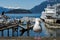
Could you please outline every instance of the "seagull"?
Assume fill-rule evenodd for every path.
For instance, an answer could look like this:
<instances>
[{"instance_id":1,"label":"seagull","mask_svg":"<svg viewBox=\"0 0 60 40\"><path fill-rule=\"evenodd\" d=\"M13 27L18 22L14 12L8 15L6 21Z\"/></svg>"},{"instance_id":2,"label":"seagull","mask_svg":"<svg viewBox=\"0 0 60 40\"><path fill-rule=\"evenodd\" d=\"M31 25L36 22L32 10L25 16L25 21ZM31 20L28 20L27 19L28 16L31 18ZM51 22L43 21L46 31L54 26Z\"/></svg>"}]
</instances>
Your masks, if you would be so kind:
<instances>
[{"instance_id":1,"label":"seagull","mask_svg":"<svg viewBox=\"0 0 60 40\"><path fill-rule=\"evenodd\" d=\"M33 29L34 32L41 32L42 30L42 28L40 24L41 23L41 19L40 18L36 18L35 21L35 23Z\"/></svg>"},{"instance_id":2,"label":"seagull","mask_svg":"<svg viewBox=\"0 0 60 40\"><path fill-rule=\"evenodd\" d=\"M40 24L42 20L39 18L35 18L35 23L33 29L34 32L36 32L35 37L33 37L39 39L40 37L40 33L42 32L42 28L41 24Z\"/></svg>"}]
</instances>

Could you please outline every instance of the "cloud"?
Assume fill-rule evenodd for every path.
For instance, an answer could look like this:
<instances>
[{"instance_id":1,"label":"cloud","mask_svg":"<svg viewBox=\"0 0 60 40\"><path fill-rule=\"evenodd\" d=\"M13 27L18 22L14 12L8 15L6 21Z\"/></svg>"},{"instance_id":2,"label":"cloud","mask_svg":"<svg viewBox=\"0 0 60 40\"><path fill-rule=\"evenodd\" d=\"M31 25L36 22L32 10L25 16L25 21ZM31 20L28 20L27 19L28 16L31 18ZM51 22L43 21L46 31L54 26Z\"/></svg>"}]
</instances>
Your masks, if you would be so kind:
<instances>
[{"instance_id":1,"label":"cloud","mask_svg":"<svg viewBox=\"0 0 60 40\"><path fill-rule=\"evenodd\" d=\"M17 7L7 6L3 7L5 8L14 9L18 9L22 7Z\"/></svg>"}]
</instances>

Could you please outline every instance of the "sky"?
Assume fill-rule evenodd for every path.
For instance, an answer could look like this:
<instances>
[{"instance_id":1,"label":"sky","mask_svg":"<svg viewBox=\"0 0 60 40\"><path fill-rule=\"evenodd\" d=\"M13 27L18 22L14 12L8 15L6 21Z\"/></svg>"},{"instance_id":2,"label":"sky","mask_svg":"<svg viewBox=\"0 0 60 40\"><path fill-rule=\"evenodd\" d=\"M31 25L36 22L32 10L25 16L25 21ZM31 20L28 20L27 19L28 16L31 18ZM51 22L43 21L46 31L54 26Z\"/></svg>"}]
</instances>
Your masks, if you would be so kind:
<instances>
[{"instance_id":1,"label":"sky","mask_svg":"<svg viewBox=\"0 0 60 40\"><path fill-rule=\"evenodd\" d=\"M0 0L0 7L11 8L17 8L26 9L30 9L37 5L38 5L42 2L46 0Z\"/></svg>"}]
</instances>

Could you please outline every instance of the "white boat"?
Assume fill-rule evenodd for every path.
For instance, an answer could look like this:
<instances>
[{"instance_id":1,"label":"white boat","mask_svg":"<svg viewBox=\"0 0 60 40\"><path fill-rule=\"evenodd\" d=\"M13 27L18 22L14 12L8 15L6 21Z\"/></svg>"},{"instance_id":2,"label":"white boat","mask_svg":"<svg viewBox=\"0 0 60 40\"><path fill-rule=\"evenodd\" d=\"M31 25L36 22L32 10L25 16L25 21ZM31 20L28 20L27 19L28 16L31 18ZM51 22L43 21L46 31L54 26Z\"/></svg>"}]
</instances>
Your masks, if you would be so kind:
<instances>
[{"instance_id":1,"label":"white boat","mask_svg":"<svg viewBox=\"0 0 60 40\"><path fill-rule=\"evenodd\" d=\"M45 20L45 25L48 31L51 35L52 36L56 36L54 37L59 36L60 36L60 32L57 31L60 31L60 4L57 4L52 6L48 5L45 9L46 10L42 12L41 18Z\"/></svg>"}]
</instances>

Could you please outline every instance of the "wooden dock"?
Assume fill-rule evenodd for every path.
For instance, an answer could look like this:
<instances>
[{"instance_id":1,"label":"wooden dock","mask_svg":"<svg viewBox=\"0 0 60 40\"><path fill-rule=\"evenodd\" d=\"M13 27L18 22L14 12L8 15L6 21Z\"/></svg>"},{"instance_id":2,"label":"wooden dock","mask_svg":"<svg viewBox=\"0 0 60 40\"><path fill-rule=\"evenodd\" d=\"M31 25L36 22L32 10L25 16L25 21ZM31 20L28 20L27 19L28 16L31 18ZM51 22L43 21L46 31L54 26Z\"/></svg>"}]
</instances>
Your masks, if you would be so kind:
<instances>
[{"instance_id":1,"label":"wooden dock","mask_svg":"<svg viewBox=\"0 0 60 40\"><path fill-rule=\"evenodd\" d=\"M13 28L18 26L18 24L13 24L11 25L7 25L3 27L0 27L0 30L3 30Z\"/></svg>"},{"instance_id":2,"label":"wooden dock","mask_svg":"<svg viewBox=\"0 0 60 40\"><path fill-rule=\"evenodd\" d=\"M17 28L18 30L18 24L14 23L10 23L12 24L3 24L1 27L0 25L1 37L4 37L3 31L6 30L7 30L8 34L7 34L9 38L9 29L12 29L12 36L14 36L14 32L15 32ZM18 33L18 31L16 32ZM18 35L19 34L17 34L17 35Z\"/></svg>"},{"instance_id":3,"label":"wooden dock","mask_svg":"<svg viewBox=\"0 0 60 40\"><path fill-rule=\"evenodd\" d=\"M7 30L7 32L8 34L7 34L9 38L9 29L12 29L12 37L14 37L14 32L17 32L17 37L18 37L18 26L19 28L23 28L19 30L19 32L21 32L20 36L22 36L24 34L24 32L26 32L27 31L27 36L31 35L29 34L29 30L32 29L32 27L34 25L30 26L30 24L28 25L28 23L27 24L22 24L15 21L15 22L12 23L8 23L6 24L6 23L0 23L1 26L0 25L1 37L4 37L3 32L4 30ZM26 25L26 27L22 25ZM21 30L21 31L20 31Z\"/></svg>"},{"instance_id":4,"label":"wooden dock","mask_svg":"<svg viewBox=\"0 0 60 40\"><path fill-rule=\"evenodd\" d=\"M0 40L38 40L33 37L0 37ZM41 40L60 40L60 37L54 38L50 37L48 38L44 37L39 39L39 40Z\"/></svg>"}]
</instances>

